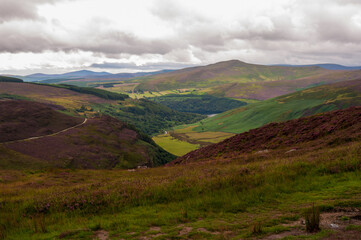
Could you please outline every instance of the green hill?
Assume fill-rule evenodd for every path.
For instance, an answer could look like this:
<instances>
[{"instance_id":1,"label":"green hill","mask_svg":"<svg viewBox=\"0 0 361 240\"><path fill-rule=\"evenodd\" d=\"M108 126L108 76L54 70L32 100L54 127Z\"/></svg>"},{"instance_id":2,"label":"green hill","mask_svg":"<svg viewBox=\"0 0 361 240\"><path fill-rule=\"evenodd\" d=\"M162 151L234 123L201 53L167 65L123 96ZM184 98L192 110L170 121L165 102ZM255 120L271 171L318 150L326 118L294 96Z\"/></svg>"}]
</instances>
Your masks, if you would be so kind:
<instances>
[{"instance_id":1,"label":"green hill","mask_svg":"<svg viewBox=\"0 0 361 240\"><path fill-rule=\"evenodd\" d=\"M328 85L325 85L312 88L252 104L220 114L214 117L203 120L192 130L200 132L215 131L237 133L244 132L254 128L260 127L268 123L284 121L338 109L343 109L352 106L361 106L361 80L355 80Z\"/></svg>"},{"instance_id":2,"label":"green hill","mask_svg":"<svg viewBox=\"0 0 361 240\"><path fill-rule=\"evenodd\" d=\"M294 92L298 90L324 84L348 80L355 80L361 78L361 70L346 71L338 70L330 70L315 66L303 67L272 66L258 65L241 62L237 60L226 61L199 67L188 68L167 73L133 79L132 82L138 84L133 91L142 93L146 91L159 92L161 93L173 90L186 91L192 91L195 93L207 93L211 95L223 97L264 100L270 98L279 96Z\"/></svg>"}]
</instances>

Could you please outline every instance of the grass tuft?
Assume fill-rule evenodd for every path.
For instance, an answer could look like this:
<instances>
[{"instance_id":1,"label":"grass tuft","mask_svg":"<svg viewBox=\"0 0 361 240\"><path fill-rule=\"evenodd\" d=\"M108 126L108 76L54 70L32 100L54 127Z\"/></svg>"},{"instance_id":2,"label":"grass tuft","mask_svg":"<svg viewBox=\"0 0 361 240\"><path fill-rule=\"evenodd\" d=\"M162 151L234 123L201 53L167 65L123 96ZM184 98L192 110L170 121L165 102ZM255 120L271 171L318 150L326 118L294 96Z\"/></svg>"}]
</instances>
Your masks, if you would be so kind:
<instances>
[{"instance_id":1,"label":"grass tuft","mask_svg":"<svg viewBox=\"0 0 361 240\"><path fill-rule=\"evenodd\" d=\"M320 212L319 208L314 206L314 203L312 207L313 208L306 210L305 215L306 228L307 232L316 232L320 231Z\"/></svg>"}]
</instances>

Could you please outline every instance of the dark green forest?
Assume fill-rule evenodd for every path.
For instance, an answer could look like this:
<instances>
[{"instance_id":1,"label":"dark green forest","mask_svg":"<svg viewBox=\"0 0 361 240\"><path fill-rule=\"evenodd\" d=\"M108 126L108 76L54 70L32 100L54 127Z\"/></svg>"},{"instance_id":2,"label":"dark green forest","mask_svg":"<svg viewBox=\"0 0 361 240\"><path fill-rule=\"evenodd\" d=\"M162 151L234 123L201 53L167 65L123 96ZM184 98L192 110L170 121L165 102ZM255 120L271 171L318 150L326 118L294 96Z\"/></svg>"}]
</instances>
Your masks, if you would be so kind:
<instances>
[{"instance_id":1,"label":"dark green forest","mask_svg":"<svg viewBox=\"0 0 361 240\"><path fill-rule=\"evenodd\" d=\"M93 107L101 113L112 116L120 120L128 123L133 125L145 133L151 135L162 132L167 129L168 129L177 125L194 123L201 120L205 118L205 116L200 114L179 112L171 109L168 107L153 102L145 99L128 99L127 101L121 102L117 105L110 104L106 105L103 104Z\"/></svg>"},{"instance_id":2,"label":"dark green forest","mask_svg":"<svg viewBox=\"0 0 361 240\"><path fill-rule=\"evenodd\" d=\"M23 80L17 78L5 76L0 76L0 82L23 82Z\"/></svg>"},{"instance_id":3,"label":"dark green forest","mask_svg":"<svg viewBox=\"0 0 361 240\"><path fill-rule=\"evenodd\" d=\"M150 98L153 102L159 103L172 109L177 111L195 113L207 115L208 114L214 114L219 113L246 105L248 103L242 101L208 95L192 95L194 94L180 95L172 94L158 97Z\"/></svg>"}]
</instances>

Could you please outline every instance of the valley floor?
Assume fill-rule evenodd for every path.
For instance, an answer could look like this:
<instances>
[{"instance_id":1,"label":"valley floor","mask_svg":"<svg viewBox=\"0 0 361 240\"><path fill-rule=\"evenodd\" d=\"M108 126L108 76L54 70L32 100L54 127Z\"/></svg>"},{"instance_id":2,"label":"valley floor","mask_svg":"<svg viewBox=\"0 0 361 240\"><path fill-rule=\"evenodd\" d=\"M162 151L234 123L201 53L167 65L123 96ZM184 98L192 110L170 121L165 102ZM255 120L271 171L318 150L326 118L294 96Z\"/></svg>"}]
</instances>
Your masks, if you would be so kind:
<instances>
[{"instance_id":1,"label":"valley floor","mask_svg":"<svg viewBox=\"0 0 361 240\"><path fill-rule=\"evenodd\" d=\"M361 148L360 141L339 146L299 153L297 151L284 154L279 152L247 153L232 159L217 158L209 161L176 166L134 170L77 170L53 169L32 171L0 170L0 238L7 239L206 239L358 239L361 234ZM313 204L321 210L321 231L312 234L305 231L304 214Z\"/></svg>"},{"instance_id":2,"label":"valley floor","mask_svg":"<svg viewBox=\"0 0 361 240\"><path fill-rule=\"evenodd\" d=\"M220 142L230 137L236 135L232 133L218 132L197 132L192 129L199 125L192 124L178 127L172 130L167 131L165 134L158 135L152 138L157 144L167 151L177 156L181 156L191 151L211 144Z\"/></svg>"}]
</instances>

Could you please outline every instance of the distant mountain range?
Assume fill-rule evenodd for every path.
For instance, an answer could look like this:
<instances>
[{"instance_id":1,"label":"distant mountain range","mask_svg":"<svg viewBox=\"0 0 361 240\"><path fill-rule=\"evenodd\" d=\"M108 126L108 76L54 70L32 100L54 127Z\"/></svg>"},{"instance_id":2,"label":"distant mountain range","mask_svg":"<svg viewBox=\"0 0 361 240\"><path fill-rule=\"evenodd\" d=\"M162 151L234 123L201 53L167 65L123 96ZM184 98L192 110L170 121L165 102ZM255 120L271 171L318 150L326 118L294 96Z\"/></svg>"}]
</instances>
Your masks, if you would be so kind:
<instances>
[{"instance_id":1,"label":"distant mountain range","mask_svg":"<svg viewBox=\"0 0 361 240\"><path fill-rule=\"evenodd\" d=\"M326 64L322 64L304 65L290 65L284 64L270 65L273 66L278 66L295 67L311 67L315 66L330 70L360 70L361 68L361 66L346 66L337 64L325 63Z\"/></svg>"},{"instance_id":2,"label":"distant mountain range","mask_svg":"<svg viewBox=\"0 0 361 240\"><path fill-rule=\"evenodd\" d=\"M147 72L125 73L120 73L114 74L107 72L97 72L86 70L77 71L60 74L49 74L37 73L29 75L23 76L15 76L25 81L33 82L54 83L58 82L58 80L84 79L112 79L116 78L125 79L145 76L170 72L174 70L164 70L152 72Z\"/></svg>"}]
</instances>

